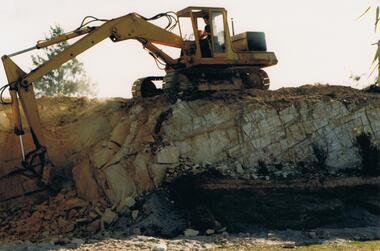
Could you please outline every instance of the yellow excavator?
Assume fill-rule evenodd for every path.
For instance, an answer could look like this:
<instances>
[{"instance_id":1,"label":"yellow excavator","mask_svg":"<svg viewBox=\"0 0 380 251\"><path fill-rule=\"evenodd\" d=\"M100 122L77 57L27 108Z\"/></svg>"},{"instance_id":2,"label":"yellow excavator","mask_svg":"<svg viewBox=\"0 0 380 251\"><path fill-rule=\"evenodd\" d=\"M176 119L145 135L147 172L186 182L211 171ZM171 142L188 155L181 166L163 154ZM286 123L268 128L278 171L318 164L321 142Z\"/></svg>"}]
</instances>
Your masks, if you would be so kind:
<instances>
[{"instance_id":1,"label":"yellow excavator","mask_svg":"<svg viewBox=\"0 0 380 251\"><path fill-rule=\"evenodd\" d=\"M23 161L19 169L47 180L50 165L45 140L41 128L41 123L33 88L33 82L100 42L108 38L115 42L131 39L139 41L142 45L156 61L164 66L165 76L159 77L145 77L134 82L132 89L132 94L134 98L155 96L163 93L172 100L180 96L200 92L228 90L237 90L248 88L269 89L269 78L262 68L277 64L277 58L273 52L268 52L266 47L265 36L263 32L246 32L231 36L228 24L227 13L224 8L206 7L188 7L177 12L168 12L159 14L149 18L133 13L111 20L98 19L90 16L85 18L76 30L45 40L38 41L35 46L18 52L3 56L2 60L9 83L0 89L1 95L7 87L10 92L15 134L19 136L22 152ZM27 74L12 61L12 57L31 50L44 48L79 36L83 36L64 50ZM22 139L24 133L20 113L19 100L28 123L35 147L33 151L25 154ZM162 45L180 49L180 58L173 58L156 45ZM167 27L162 27L151 22L162 18L168 21ZM162 89L158 89L153 82L163 80ZM95 21L102 22L99 26L88 26ZM1 102L5 103L2 97Z\"/></svg>"}]
</instances>

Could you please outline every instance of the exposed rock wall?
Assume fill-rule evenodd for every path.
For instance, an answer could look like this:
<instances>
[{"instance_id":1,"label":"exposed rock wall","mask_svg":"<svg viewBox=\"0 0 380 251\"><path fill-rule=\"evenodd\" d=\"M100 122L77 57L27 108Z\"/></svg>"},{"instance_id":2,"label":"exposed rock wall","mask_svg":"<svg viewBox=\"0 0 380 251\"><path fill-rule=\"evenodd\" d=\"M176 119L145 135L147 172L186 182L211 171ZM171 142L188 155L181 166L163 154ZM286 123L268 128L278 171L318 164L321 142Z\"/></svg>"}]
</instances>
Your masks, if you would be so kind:
<instances>
[{"instance_id":1,"label":"exposed rock wall","mask_svg":"<svg viewBox=\"0 0 380 251\"><path fill-rule=\"evenodd\" d=\"M173 174L187 169L195 172L211 168L235 178L256 179L263 175L268 179L274 177L288 178L318 173L318 168L324 168L324 172L331 175L361 168L362 160L355 138L361 133L369 133L373 145L377 144L380 138L380 95L364 93L350 88L338 87L305 86L297 89L285 89L277 91L258 91L242 94L235 93L223 94L215 94L208 98L203 98L190 101L178 101L174 104L170 104L162 97L134 101L118 99L108 100L92 100L73 98L45 98L38 100L48 142L49 156L56 166L72 169L73 176L79 196L88 200L97 200L102 197L106 197L118 211L123 211L134 203L135 197L160 185L169 171ZM0 169L2 174L13 168L20 159L18 140L12 133L9 107L0 107ZM2 186L0 194L3 200L12 196L12 192ZM27 150L32 148L30 135L25 135ZM305 169L317 169L305 174Z\"/></svg>"}]
</instances>

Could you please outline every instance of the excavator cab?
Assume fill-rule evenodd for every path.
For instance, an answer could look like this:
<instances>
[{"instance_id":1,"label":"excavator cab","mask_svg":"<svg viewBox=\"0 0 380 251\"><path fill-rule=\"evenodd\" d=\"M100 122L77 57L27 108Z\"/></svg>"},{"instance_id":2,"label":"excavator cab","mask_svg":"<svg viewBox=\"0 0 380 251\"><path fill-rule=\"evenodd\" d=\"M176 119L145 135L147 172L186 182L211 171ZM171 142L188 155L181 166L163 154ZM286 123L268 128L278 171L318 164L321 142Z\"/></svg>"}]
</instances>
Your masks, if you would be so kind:
<instances>
[{"instance_id":1,"label":"excavator cab","mask_svg":"<svg viewBox=\"0 0 380 251\"><path fill-rule=\"evenodd\" d=\"M179 20L180 32L185 44L185 50L187 49L187 55L200 60L204 59L210 61L211 58L227 58L231 53L231 45L227 19L227 11L223 8L201 7L189 7L177 12L177 16ZM184 33L183 27L187 24L187 29ZM191 27L191 32L189 35L189 28L189 24Z\"/></svg>"}]
</instances>

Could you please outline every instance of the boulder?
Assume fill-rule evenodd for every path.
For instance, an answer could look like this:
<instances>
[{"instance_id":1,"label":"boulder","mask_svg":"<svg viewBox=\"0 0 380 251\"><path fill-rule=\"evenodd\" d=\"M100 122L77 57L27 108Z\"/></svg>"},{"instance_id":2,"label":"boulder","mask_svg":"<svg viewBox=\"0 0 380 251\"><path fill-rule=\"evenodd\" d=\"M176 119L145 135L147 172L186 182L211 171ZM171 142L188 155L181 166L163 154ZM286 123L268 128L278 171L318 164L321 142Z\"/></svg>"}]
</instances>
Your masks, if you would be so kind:
<instances>
[{"instance_id":1,"label":"boulder","mask_svg":"<svg viewBox=\"0 0 380 251\"><path fill-rule=\"evenodd\" d=\"M198 235L199 233L199 231L192 229L186 229L184 232L184 236L187 237L194 237Z\"/></svg>"},{"instance_id":2,"label":"boulder","mask_svg":"<svg viewBox=\"0 0 380 251\"><path fill-rule=\"evenodd\" d=\"M101 218L102 222L103 222L108 225L111 224L117 220L118 216L118 214L114 212L109 208L107 208L103 214Z\"/></svg>"},{"instance_id":3,"label":"boulder","mask_svg":"<svg viewBox=\"0 0 380 251\"><path fill-rule=\"evenodd\" d=\"M65 201L65 210L69 211L69 210L78 208L82 208L88 206L88 202L84 200L77 198L73 198L71 199L67 199L69 200Z\"/></svg>"},{"instance_id":4,"label":"boulder","mask_svg":"<svg viewBox=\"0 0 380 251\"><path fill-rule=\"evenodd\" d=\"M167 146L160 150L157 154L157 158L156 162L159 164L175 164L179 162L179 151L177 147L173 146Z\"/></svg>"},{"instance_id":5,"label":"boulder","mask_svg":"<svg viewBox=\"0 0 380 251\"><path fill-rule=\"evenodd\" d=\"M88 159L85 159L74 167L72 171L76 189L79 197L88 201L90 201L94 202L99 200L102 198L99 189L98 185L94 177L94 171L96 171L92 168Z\"/></svg>"}]
</instances>

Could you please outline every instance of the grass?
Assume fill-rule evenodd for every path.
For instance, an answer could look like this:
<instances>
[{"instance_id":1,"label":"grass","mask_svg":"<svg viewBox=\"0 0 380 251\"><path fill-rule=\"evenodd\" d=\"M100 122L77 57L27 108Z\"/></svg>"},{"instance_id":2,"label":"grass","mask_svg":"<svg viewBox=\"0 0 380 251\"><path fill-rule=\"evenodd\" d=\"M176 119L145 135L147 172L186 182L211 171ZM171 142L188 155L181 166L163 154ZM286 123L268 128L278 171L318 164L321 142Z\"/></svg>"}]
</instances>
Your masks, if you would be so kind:
<instances>
[{"instance_id":1,"label":"grass","mask_svg":"<svg viewBox=\"0 0 380 251\"><path fill-rule=\"evenodd\" d=\"M372 241L358 242L350 242L330 243L314 245L306 246L296 246L293 248L289 247L275 246L249 246L251 247L243 246L236 246L225 248L218 248L212 251L236 251L234 250L254 251L258 250L263 251L279 251L283 250L312 251L328 250L339 251L353 250L362 251L380 251L380 241Z\"/></svg>"}]
</instances>

